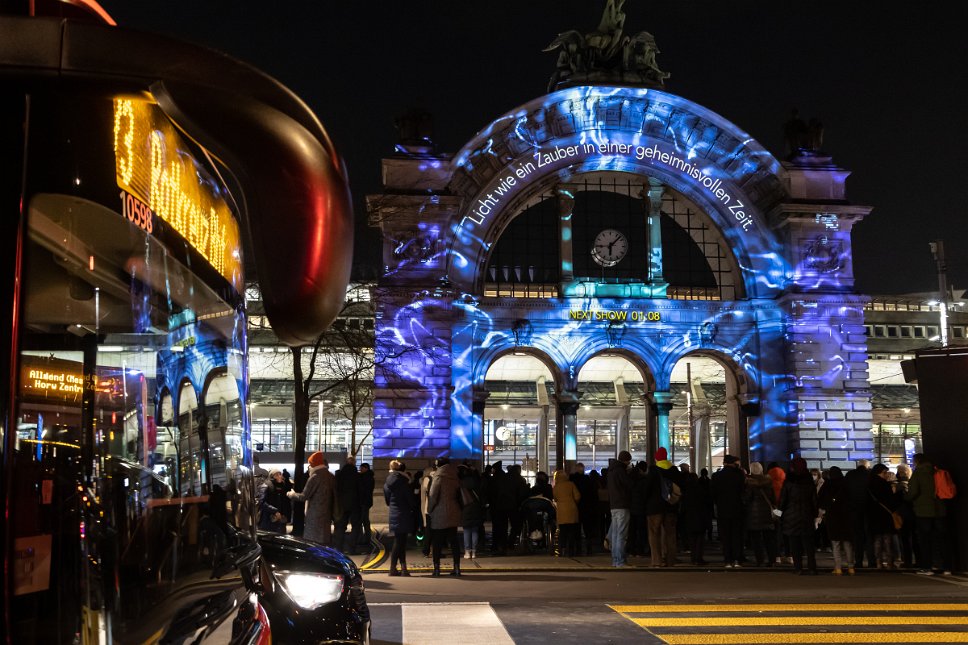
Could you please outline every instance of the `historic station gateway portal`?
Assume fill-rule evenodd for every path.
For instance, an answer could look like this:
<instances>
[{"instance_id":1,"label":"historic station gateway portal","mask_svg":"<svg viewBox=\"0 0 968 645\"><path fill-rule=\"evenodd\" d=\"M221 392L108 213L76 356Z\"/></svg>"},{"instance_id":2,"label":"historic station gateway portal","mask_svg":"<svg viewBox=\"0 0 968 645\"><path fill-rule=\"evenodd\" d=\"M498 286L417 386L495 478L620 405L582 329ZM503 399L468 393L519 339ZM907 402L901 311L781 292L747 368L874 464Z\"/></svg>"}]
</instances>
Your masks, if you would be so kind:
<instances>
[{"instance_id":1,"label":"historic station gateway portal","mask_svg":"<svg viewBox=\"0 0 968 645\"><path fill-rule=\"evenodd\" d=\"M548 469L575 459L602 465L618 450L631 449L635 459L645 459L660 445L695 467L714 466L726 451L747 460L786 462L794 452L823 468L871 455L871 410L863 316L865 297L853 293L850 231L871 208L849 204L845 194L846 172L821 151L819 124L788 123L791 155L781 162L738 127L705 108L665 91L651 36L643 31L609 54L590 35L562 52L551 92L494 119L455 155L435 153L416 119L402 121L400 153L383 161L384 193L367 199L371 222L383 231L385 273L375 293L378 368L373 422L375 457L448 457L523 462L527 470Z\"/></svg>"}]
</instances>

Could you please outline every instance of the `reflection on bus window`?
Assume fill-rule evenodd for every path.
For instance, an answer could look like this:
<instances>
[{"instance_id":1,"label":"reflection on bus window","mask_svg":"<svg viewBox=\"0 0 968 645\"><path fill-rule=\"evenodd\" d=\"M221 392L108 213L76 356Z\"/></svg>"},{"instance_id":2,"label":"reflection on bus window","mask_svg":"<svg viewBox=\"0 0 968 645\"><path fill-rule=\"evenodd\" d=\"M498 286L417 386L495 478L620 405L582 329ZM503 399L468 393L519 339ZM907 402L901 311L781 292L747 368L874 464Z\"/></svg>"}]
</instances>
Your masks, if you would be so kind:
<instances>
[{"instance_id":1,"label":"reflection on bus window","mask_svg":"<svg viewBox=\"0 0 968 645\"><path fill-rule=\"evenodd\" d=\"M246 548L253 540L251 473L245 465L245 385L238 369L245 345L242 298L229 281L206 264L174 227L158 222L149 228L119 212L113 188L102 201L36 189L29 200L24 248L23 311L16 411L13 492L17 511L10 521L15 543L13 618L15 642L71 643L96 641L104 635L120 642L155 642L169 623L190 630L191 621L173 621L164 604L189 592L213 612L231 606L239 581L215 574L232 547ZM113 102L102 101L103 121L92 118L85 128L101 135L110 151ZM197 168L197 176L217 198L217 183ZM190 634L167 633L164 640L180 642ZM172 151L185 142L167 140ZM75 617L87 616L84 626Z\"/></svg>"}]
</instances>

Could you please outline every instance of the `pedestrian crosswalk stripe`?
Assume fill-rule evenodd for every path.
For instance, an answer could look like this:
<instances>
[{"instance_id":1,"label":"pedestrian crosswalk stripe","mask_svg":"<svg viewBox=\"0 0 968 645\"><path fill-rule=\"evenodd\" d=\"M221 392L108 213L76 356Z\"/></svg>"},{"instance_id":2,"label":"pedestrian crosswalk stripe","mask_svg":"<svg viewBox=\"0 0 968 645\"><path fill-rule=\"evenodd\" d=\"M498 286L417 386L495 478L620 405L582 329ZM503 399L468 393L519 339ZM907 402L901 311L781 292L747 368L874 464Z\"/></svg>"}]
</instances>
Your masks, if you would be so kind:
<instances>
[{"instance_id":1,"label":"pedestrian crosswalk stripe","mask_svg":"<svg viewBox=\"0 0 968 645\"><path fill-rule=\"evenodd\" d=\"M685 605L608 605L612 609L620 613L680 613L695 612L714 613L729 612L786 611L793 612L816 611L862 611L866 612L883 611L968 611L968 603L892 604L869 603L865 604L843 604L839 603L817 604L805 603L801 604L754 604L706 605L701 604Z\"/></svg>"},{"instance_id":2,"label":"pedestrian crosswalk stripe","mask_svg":"<svg viewBox=\"0 0 968 645\"><path fill-rule=\"evenodd\" d=\"M610 605L608 606L668 645L693 645L846 643L968 643L968 603L871 603L863 604L829 603L775 604L691 605ZM932 625L951 631L913 631L913 629ZM829 631L838 627L855 627L856 631ZM778 627L782 630L765 631L760 628Z\"/></svg>"},{"instance_id":3,"label":"pedestrian crosswalk stripe","mask_svg":"<svg viewBox=\"0 0 968 645\"><path fill-rule=\"evenodd\" d=\"M415 645L427 643L486 643L490 645L513 645L514 641L489 603L462 603L449 605L442 611L440 604L402 604L403 642Z\"/></svg>"},{"instance_id":4,"label":"pedestrian crosswalk stripe","mask_svg":"<svg viewBox=\"0 0 968 645\"><path fill-rule=\"evenodd\" d=\"M774 634L711 634L661 635L661 639L670 645L735 645L812 644L835 643L841 644L854 643L968 643L968 633L946 632L892 633L848 632L842 633L828 633Z\"/></svg>"},{"instance_id":5,"label":"pedestrian crosswalk stripe","mask_svg":"<svg viewBox=\"0 0 968 645\"><path fill-rule=\"evenodd\" d=\"M663 616L650 618L632 618L633 622L643 627L652 628L740 626L798 626L821 625L853 626L862 625L968 625L968 616L795 616L743 617L705 617L673 618Z\"/></svg>"}]
</instances>

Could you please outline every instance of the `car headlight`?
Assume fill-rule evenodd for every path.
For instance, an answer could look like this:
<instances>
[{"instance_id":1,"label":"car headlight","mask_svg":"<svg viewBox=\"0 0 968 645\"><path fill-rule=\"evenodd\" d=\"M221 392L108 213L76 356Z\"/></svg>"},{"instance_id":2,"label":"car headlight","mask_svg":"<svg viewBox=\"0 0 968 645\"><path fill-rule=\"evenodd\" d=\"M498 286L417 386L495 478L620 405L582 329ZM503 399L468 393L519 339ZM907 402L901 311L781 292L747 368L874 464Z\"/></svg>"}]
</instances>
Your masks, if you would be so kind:
<instances>
[{"instance_id":1,"label":"car headlight","mask_svg":"<svg viewBox=\"0 0 968 645\"><path fill-rule=\"evenodd\" d=\"M275 571L276 575L286 592L296 604L303 608L311 610L339 599L343 588L343 576L334 574L324 574L284 571Z\"/></svg>"}]
</instances>

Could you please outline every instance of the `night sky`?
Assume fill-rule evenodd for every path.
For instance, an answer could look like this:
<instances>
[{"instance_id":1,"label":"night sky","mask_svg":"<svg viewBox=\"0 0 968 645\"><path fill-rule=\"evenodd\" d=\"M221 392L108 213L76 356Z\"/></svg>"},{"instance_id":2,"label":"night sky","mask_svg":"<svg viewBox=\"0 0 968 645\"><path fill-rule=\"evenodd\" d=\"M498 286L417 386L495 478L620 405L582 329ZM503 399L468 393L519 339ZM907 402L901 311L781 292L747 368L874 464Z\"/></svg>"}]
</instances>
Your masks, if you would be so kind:
<instances>
[{"instance_id":1,"label":"night sky","mask_svg":"<svg viewBox=\"0 0 968 645\"><path fill-rule=\"evenodd\" d=\"M874 206L874 212L853 230L857 290L867 293L902 293L937 289L937 276L928 241L943 238L948 256L949 286L968 289L968 207L963 196L968 185L968 44L963 32L968 22L968 3L905 3L901 12L892 3L814 0L796 3L765 1L627 0L625 34L649 30L657 39L659 68L672 74L665 89L713 110L745 130L779 158L787 156L782 127L795 106L804 119L819 118L825 126L824 147L839 165L853 172L847 184L850 202ZM104 0L103 5L121 25L171 35L218 49L263 69L300 95L320 117L347 163L358 217L356 264L379 265L375 231L365 227L364 195L380 191L380 158L391 153L397 140L393 119L411 108L423 108L435 116L435 142L440 152L456 152L480 129L514 107L545 93L556 55L542 52L558 33L572 29L585 33L597 27L605 0L458 0L443 2L301 0L258 3L247 0Z\"/></svg>"}]
</instances>

